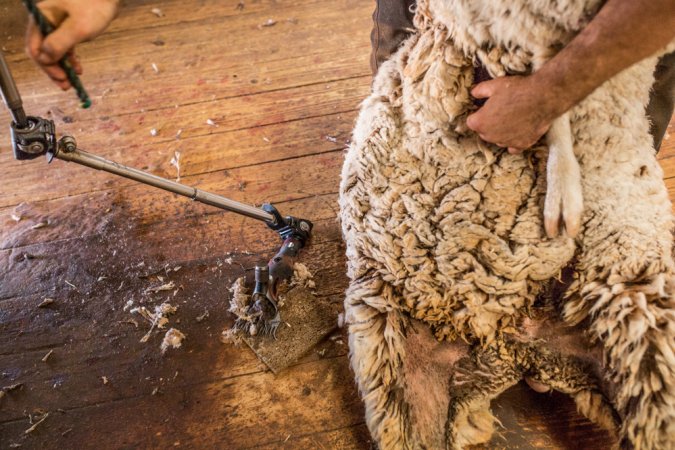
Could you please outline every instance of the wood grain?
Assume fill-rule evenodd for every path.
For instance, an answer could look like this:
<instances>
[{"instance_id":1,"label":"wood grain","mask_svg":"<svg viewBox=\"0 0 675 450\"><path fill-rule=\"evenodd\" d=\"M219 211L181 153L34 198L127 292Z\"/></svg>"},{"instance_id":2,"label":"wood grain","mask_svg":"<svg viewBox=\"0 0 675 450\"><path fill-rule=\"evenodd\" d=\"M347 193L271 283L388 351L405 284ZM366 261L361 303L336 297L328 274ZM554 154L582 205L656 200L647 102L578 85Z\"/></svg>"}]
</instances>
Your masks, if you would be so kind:
<instances>
[{"instance_id":1,"label":"wood grain","mask_svg":"<svg viewBox=\"0 0 675 450\"><path fill-rule=\"evenodd\" d=\"M220 332L232 325L227 287L239 276L251 277L253 264L270 258L280 240L262 224L98 172L57 161L48 167L43 160L17 163L12 157L4 130L0 134L0 163L3 169L0 197L0 387L24 383L0 400L0 448L90 448L369 449L372 445L364 423L364 412L349 367L345 336L339 332L276 378L247 349L220 343ZM248 203L274 202L283 213L309 218L315 222L314 240L302 257L317 279L317 300L339 310L346 285L344 250L336 217L339 173L358 105L369 91L368 38L373 4L359 0L243 0L243 10L237 0L126 0L117 20L105 34L77 49L85 66L83 81L95 100L92 110L79 110L73 93L60 93L23 55L24 12L18 2L0 4L0 44L6 52L30 114L51 116L60 132L73 134L84 149L170 179L178 175L170 160L179 152L181 181ZM494 402L493 408L505 427L487 448L604 449L612 441L575 412L573 403L563 395L539 395L518 384ZM158 349L163 333L154 333L146 344L139 342L149 327L126 304L152 306L167 300L179 307L170 324L187 334L183 346L162 356ZM667 138L660 154L669 190L675 190L675 141ZM50 416L28 435L29 415L49 410ZM153 293L147 289L171 281L176 290ZM45 298L53 298L53 304L38 308ZM1 111L0 122L6 124L9 116ZM161 18L151 12L161 8Z\"/></svg>"}]
</instances>

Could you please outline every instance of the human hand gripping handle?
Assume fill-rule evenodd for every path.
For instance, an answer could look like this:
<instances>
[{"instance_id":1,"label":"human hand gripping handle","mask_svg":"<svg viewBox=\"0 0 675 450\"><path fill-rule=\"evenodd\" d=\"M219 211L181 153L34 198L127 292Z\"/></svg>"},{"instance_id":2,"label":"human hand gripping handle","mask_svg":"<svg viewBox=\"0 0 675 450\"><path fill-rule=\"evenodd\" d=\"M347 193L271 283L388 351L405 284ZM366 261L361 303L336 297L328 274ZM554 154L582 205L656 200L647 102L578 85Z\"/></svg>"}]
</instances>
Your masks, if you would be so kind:
<instances>
[{"instance_id":1,"label":"human hand gripping handle","mask_svg":"<svg viewBox=\"0 0 675 450\"><path fill-rule=\"evenodd\" d=\"M82 67L74 51L75 46L81 42L92 39L102 33L116 15L118 0L46 0L36 5L33 0L23 0L31 14L27 30L26 43L27 53L45 72L58 86L65 90L73 86L78 90L78 94L84 105L88 99L77 77L82 71Z\"/></svg>"},{"instance_id":2,"label":"human hand gripping handle","mask_svg":"<svg viewBox=\"0 0 675 450\"><path fill-rule=\"evenodd\" d=\"M498 78L478 84L472 90L472 95L477 98L487 98L485 105L467 119L468 126L478 133L482 139L509 149L509 153L518 153L532 146L545 134L549 150L547 165L547 187L544 211L544 223L547 236L553 238L557 236L562 222L568 237L575 237L580 229L581 216L583 211L583 200L579 165L574 155L569 116L564 111L567 106L549 93L536 72L526 77L516 76Z\"/></svg>"}]
</instances>

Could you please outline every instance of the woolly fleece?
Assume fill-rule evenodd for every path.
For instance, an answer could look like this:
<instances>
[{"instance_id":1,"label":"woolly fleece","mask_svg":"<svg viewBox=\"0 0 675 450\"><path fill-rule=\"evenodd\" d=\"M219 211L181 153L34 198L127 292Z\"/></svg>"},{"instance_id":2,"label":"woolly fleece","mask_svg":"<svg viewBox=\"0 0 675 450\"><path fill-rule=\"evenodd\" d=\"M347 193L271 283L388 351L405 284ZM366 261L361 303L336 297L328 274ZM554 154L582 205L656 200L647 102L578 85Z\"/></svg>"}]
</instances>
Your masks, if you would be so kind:
<instances>
[{"instance_id":1,"label":"woolly fleece","mask_svg":"<svg viewBox=\"0 0 675 450\"><path fill-rule=\"evenodd\" d=\"M460 448L490 440L495 423L488 402L527 375L573 397L581 413L617 434L622 448L665 449L675 448L675 314L671 206L652 144L645 112L656 56L640 62L611 79L569 112L575 151L581 170L585 206L581 231L575 241L564 237L546 239L542 222L547 153L544 145L518 156L484 142L466 127L465 118L475 108L469 95L475 63L483 64L493 76L527 73L549 59L584 27L602 5L599 0L419 0L415 17L416 31L377 73L370 96L363 102L343 168L340 198L342 228L347 247L349 286L345 302L352 367L366 407L366 423L379 448ZM563 297L550 295L549 285L571 263L575 271Z\"/></svg>"}]
</instances>

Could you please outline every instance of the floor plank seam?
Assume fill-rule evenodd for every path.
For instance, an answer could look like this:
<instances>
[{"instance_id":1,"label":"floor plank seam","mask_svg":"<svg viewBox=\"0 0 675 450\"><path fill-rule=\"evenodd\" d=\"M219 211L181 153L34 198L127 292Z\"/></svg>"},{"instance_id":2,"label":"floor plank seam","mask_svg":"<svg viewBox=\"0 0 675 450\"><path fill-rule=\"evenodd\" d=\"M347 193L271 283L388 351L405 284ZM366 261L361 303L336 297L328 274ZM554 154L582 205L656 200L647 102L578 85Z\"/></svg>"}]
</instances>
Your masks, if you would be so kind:
<instances>
[{"instance_id":1,"label":"floor plank seam","mask_svg":"<svg viewBox=\"0 0 675 450\"><path fill-rule=\"evenodd\" d=\"M372 78L372 74L367 73L350 76L324 80L296 85L257 91L246 93L226 96L186 102L179 104L179 108L200 105L208 104L242 98L277 93L325 84L337 83L365 78ZM136 115L140 113L145 114L153 113L176 109L175 104L165 106L145 109L142 111L133 111L116 114L110 114L106 116L110 119ZM100 120L100 118L94 117L90 118L85 118L78 121L79 124L87 124L85 123ZM256 128L254 127L245 127L241 129Z\"/></svg>"},{"instance_id":2,"label":"floor plank seam","mask_svg":"<svg viewBox=\"0 0 675 450\"><path fill-rule=\"evenodd\" d=\"M251 17L258 15L264 17L269 15L266 9L261 9L257 11L248 11L244 10L238 12L221 16L211 16L194 20L180 20L176 22L166 23L149 24L145 26L140 26L121 29L112 29L104 33L97 38L97 42L104 42L118 39L120 35L130 34L130 32L149 31L155 30L161 28L165 28L169 29L177 26L192 25L208 25L214 23L219 23L230 18ZM130 16L137 15L139 11L151 10L149 4L142 7L123 7L121 10L125 16ZM24 52L18 51L22 58L13 60L8 59L9 62L31 62ZM304 3L302 7L325 3L325 1L319 0L317 1ZM154 3L161 7L165 2L159 1ZM299 7L295 4L290 4L289 9ZM14 54L8 53L9 57ZM279 8L279 4L274 7ZM275 9L276 13L280 9ZM236 7L232 9L236 10Z\"/></svg>"},{"instance_id":3,"label":"floor plank seam","mask_svg":"<svg viewBox=\"0 0 675 450\"><path fill-rule=\"evenodd\" d=\"M0 303L17 298L38 295L50 292L54 292L53 286L43 290L25 292L13 293L8 296L0 297ZM318 244L325 245L335 242L336 243L341 243L343 238L328 239L314 243L309 244L318 245ZM253 252L249 254L246 254L246 256L258 257L262 256L273 255L274 249L269 251L261 252ZM198 263L209 259L197 259L184 262L181 264ZM251 271L255 269L253 267L245 269L247 271ZM80 294L85 295L85 292ZM325 220L331 220L330 218ZM33 245L39 245L38 243ZM179 264L180 262L174 263Z\"/></svg>"},{"instance_id":4,"label":"floor plank seam","mask_svg":"<svg viewBox=\"0 0 675 450\"><path fill-rule=\"evenodd\" d=\"M24 348L16 352L0 353L0 357L9 357L18 355L35 354L38 356L43 356L45 351L57 349L61 349L67 346L74 346L86 342L86 340L68 340L57 344L53 344L32 348ZM318 300L329 300L334 297L341 296L344 294L344 288L330 292L325 292L317 293L315 297ZM117 333L111 332L107 332L107 338L112 341L120 338L127 337L130 333L127 331L121 331ZM234 315L230 317L234 320Z\"/></svg>"},{"instance_id":5,"label":"floor plank seam","mask_svg":"<svg viewBox=\"0 0 675 450\"><path fill-rule=\"evenodd\" d=\"M213 23L221 23L223 19L244 17L247 16L251 17L256 15L267 16L270 14L265 14L265 10L255 11L247 11L244 7L244 10L238 13L232 14L227 14L223 16L208 16L210 17L194 20L182 20L168 24L159 24L141 27L130 28L122 30L113 30L106 33L107 35L122 34L126 33L130 31L151 30L164 27L165 28L181 25L207 25ZM301 7L309 7L313 5L325 3L324 1L317 1L305 3ZM290 9L298 6L294 4L291 4ZM157 5L161 6L163 2L157 2ZM104 34L98 40L100 41ZM274 7L278 8L278 4ZM130 14L136 11L131 11Z\"/></svg>"}]
</instances>

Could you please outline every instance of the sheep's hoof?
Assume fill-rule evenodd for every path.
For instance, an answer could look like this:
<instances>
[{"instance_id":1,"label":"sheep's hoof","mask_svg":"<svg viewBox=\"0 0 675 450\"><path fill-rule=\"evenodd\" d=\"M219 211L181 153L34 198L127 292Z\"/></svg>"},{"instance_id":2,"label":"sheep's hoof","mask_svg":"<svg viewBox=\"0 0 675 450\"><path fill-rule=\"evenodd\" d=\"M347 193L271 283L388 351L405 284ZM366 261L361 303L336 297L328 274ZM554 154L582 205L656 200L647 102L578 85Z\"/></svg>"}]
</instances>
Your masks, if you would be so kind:
<instances>
[{"instance_id":1,"label":"sheep's hoof","mask_svg":"<svg viewBox=\"0 0 675 450\"><path fill-rule=\"evenodd\" d=\"M546 233L549 238L554 238L559 235L561 220L564 225L565 233L568 237L572 238L576 237L580 230L581 226L581 218L583 210L583 201L580 183L569 182L565 189L560 189L559 185L554 187L549 186L546 197L544 213L544 225Z\"/></svg>"},{"instance_id":2,"label":"sheep's hoof","mask_svg":"<svg viewBox=\"0 0 675 450\"><path fill-rule=\"evenodd\" d=\"M545 230L548 237L552 239L558 236L560 226L559 221L560 216L558 214L554 216L545 214Z\"/></svg>"},{"instance_id":3,"label":"sheep's hoof","mask_svg":"<svg viewBox=\"0 0 675 450\"><path fill-rule=\"evenodd\" d=\"M581 222L581 209L567 214L564 210L563 214L565 226L565 231L566 235L572 238L576 237L580 230Z\"/></svg>"}]
</instances>

